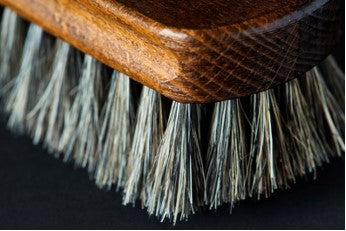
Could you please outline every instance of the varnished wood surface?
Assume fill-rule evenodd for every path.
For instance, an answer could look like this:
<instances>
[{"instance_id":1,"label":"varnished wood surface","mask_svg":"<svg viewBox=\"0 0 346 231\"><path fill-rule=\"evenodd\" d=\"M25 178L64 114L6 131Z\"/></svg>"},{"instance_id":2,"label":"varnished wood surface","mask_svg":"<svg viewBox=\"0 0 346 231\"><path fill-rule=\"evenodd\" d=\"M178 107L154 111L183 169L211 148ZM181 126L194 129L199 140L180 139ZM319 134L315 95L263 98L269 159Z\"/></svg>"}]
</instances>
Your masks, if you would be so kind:
<instances>
[{"instance_id":1,"label":"varnished wood surface","mask_svg":"<svg viewBox=\"0 0 346 231\"><path fill-rule=\"evenodd\" d=\"M172 27L190 29L204 29L216 28L220 26L226 26L230 24L239 23L274 12L280 13L281 9L284 15L292 11L301 7L309 1L304 0L296 1L293 4L288 1L268 0L216 0L148 0L143 1L133 0L117 0L121 3L130 8L135 10L148 17L167 26ZM290 8L286 6L290 4Z\"/></svg>"},{"instance_id":2,"label":"varnished wood surface","mask_svg":"<svg viewBox=\"0 0 346 231\"><path fill-rule=\"evenodd\" d=\"M50 33L65 40L82 51L91 55L111 67L127 74L133 79L158 91L171 99L182 102L211 102L244 96L268 89L298 76L317 64L330 53L338 38L339 18L336 2L332 0L219 0L212 1L198 0L82 0L0 0L1 4L11 7L23 17L41 26Z\"/></svg>"}]
</instances>

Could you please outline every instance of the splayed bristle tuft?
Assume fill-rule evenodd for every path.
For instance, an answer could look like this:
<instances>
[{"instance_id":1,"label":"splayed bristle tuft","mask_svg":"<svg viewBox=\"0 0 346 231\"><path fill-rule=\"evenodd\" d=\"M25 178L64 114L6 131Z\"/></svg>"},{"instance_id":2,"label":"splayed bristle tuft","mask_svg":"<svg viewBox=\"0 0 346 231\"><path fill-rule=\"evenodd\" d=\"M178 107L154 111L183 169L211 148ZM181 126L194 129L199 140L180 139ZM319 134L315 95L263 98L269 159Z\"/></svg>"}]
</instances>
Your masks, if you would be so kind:
<instances>
[{"instance_id":1,"label":"splayed bristle tuft","mask_svg":"<svg viewBox=\"0 0 346 231\"><path fill-rule=\"evenodd\" d=\"M36 68L40 45L43 32L41 28L33 24L29 27L23 50L23 56L21 60L21 65L17 74L12 81L12 87L11 92L8 98L6 106L6 110L10 115L8 123L8 127L16 131L20 132L24 131L25 118L28 112L27 104L30 99L29 90L33 76L34 70Z\"/></svg>"},{"instance_id":2,"label":"splayed bristle tuft","mask_svg":"<svg viewBox=\"0 0 346 231\"><path fill-rule=\"evenodd\" d=\"M95 174L96 182L101 188L106 186L109 188L114 184L116 184L118 188L123 186L126 180L126 168L128 161L129 152L131 147L132 139L134 118L135 114L129 78L118 72L114 72L111 78L109 92L108 96L104 105L105 110L101 117L101 132L99 137L98 146L99 157L96 165Z\"/></svg>"},{"instance_id":3,"label":"splayed bristle tuft","mask_svg":"<svg viewBox=\"0 0 346 231\"><path fill-rule=\"evenodd\" d=\"M4 88L4 86L7 85L10 79L9 77L15 75L15 71L19 68L17 59L21 56L24 40L24 36L23 29L24 27L23 22L15 13L6 7L3 12L1 24L0 39L0 86L3 86L1 90L0 92L0 96L6 94L9 86Z\"/></svg>"},{"instance_id":4,"label":"splayed bristle tuft","mask_svg":"<svg viewBox=\"0 0 346 231\"><path fill-rule=\"evenodd\" d=\"M158 93L144 86L143 88L137 115L137 120L134 132L131 150L129 153L127 169L127 182L124 189L125 194L124 199L124 204L131 203L135 203L135 200L140 196L143 202L143 205L147 203L150 193L148 186L148 181L147 177L152 166L164 131L164 118L161 97Z\"/></svg>"},{"instance_id":5,"label":"splayed bristle tuft","mask_svg":"<svg viewBox=\"0 0 346 231\"><path fill-rule=\"evenodd\" d=\"M245 139L245 129L243 124L244 116L241 107L241 103L239 99L234 100L229 100L222 102L215 103L214 113L212 119L212 124L208 151L207 152L207 162L208 164L206 178L206 187L207 193L205 196L206 203L210 204L210 207L215 209L223 203L231 203L231 207L235 202L245 198L245 181L246 161L247 149Z\"/></svg>"},{"instance_id":6,"label":"splayed bristle tuft","mask_svg":"<svg viewBox=\"0 0 346 231\"><path fill-rule=\"evenodd\" d=\"M63 86L65 82L65 72L68 59L68 54L70 46L66 43L62 42L61 40L57 40L57 45L55 59L48 77L49 81L45 90L35 106L26 116L27 120L29 120L32 125L33 129L33 142L36 144L42 140L45 135L45 145L47 145L49 150L54 151L52 150L57 149L57 142L60 137L56 135L61 131L63 121L59 120L62 116L57 114L64 111L60 108L64 102L63 93Z\"/></svg>"},{"instance_id":7,"label":"splayed bristle tuft","mask_svg":"<svg viewBox=\"0 0 346 231\"><path fill-rule=\"evenodd\" d=\"M200 146L200 132L201 112L200 105L188 104L184 104L173 102L166 129L157 152L153 166L149 176L150 194L147 205L149 213L164 218L173 219L174 224L177 220L179 216L181 220L187 218L190 214L195 212L198 207L202 205L205 181L204 174L204 170Z\"/></svg>"}]
</instances>

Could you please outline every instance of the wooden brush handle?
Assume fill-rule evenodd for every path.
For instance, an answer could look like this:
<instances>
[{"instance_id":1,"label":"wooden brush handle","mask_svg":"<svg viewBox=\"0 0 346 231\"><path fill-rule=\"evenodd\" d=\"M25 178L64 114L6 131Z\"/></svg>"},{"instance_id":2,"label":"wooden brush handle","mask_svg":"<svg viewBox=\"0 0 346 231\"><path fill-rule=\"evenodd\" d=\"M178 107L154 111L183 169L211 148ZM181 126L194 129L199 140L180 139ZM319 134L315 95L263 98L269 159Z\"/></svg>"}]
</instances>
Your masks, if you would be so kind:
<instances>
[{"instance_id":1,"label":"wooden brush handle","mask_svg":"<svg viewBox=\"0 0 346 231\"><path fill-rule=\"evenodd\" d=\"M331 0L200 0L0 0L0 3L11 8L23 17L41 26L50 33L65 40L82 51L91 55L107 65L128 75L132 78L174 100L182 102L213 102L248 95L271 88L298 76L316 65L330 53L338 38L339 19L337 3Z\"/></svg>"}]
</instances>

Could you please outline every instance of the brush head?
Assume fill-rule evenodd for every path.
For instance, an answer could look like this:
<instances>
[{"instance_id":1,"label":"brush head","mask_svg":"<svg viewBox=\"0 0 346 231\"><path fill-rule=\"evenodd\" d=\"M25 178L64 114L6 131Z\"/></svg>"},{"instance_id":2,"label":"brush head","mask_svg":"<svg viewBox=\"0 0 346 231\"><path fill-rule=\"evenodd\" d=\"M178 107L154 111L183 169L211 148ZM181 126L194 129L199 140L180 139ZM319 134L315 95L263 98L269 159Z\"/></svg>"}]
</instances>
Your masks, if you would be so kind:
<instances>
[{"instance_id":1,"label":"brush head","mask_svg":"<svg viewBox=\"0 0 346 231\"><path fill-rule=\"evenodd\" d=\"M269 196L274 190L286 188L298 177L316 171L317 167L326 162L334 155L342 156L345 150L344 137L344 75L331 56L325 62L306 73L306 78L295 79L286 84L251 96L209 104L184 104L170 101L156 92L129 79L126 75L110 69L93 58L74 49L68 44L45 33L42 28L34 24L27 24L8 8L4 8L2 18L0 36L0 111L2 105L8 115L8 127L16 132L24 132L31 135L35 144L41 143L54 155L86 168L99 187L123 189L124 196L123 204L134 203L139 198L142 206L147 208L149 213L164 219L171 219L175 224L179 219L184 220L204 206L215 209L223 203L229 203L231 208L241 200L251 197Z\"/></svg>"},{"instance_id":2,"label":"brush head","mask_svg":"<svg viewBox=\"0 0 346 231\"><path fill-rule=\"evenodd\" d=\"M331 0L273 0L269 1L261 0L238 1L234 0L198 1L178 1L154 0L147 1L103 0L88 1L76 0L59 1L31 0L0 0L1 3L14 9L22 16L39 25L56 36L62 38L80 50L91 55L100 61L128 75L133 79L176 101L183 102L210 102L245 96L266 90L303 74L324 59L331 51L337 41L339 24L337 1Z\"/></svg>"}]
</instances>

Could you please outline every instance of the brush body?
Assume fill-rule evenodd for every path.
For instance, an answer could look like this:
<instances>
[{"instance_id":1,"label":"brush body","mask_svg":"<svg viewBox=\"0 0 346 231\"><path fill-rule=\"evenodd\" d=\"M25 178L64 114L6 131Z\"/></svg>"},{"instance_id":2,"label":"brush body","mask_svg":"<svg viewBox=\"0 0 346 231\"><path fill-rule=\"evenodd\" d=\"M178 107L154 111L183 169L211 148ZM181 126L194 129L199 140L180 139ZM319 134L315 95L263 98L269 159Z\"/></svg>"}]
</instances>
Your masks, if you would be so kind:
<instances>
[{"instance_id":1,"label":"brush body","mask_svg":"<svg viewBox=\"0 0 346 231\"><path fill-rule=\"evenodd\" d=\"M84 52L141 83L176 101L188 103L195 102L202 103L220 101L249 95L266 90L300 76L327 57L338 40L340 18L336 0L250 0L246 1L228 0L201 1L197 0L171 2L164 0L139 1L133 0L69 0L65 1L29 0L0 0L1 3L12 8L23 17L39 25L54 35L63 39Z\"/></svg>"}]
</instances>

